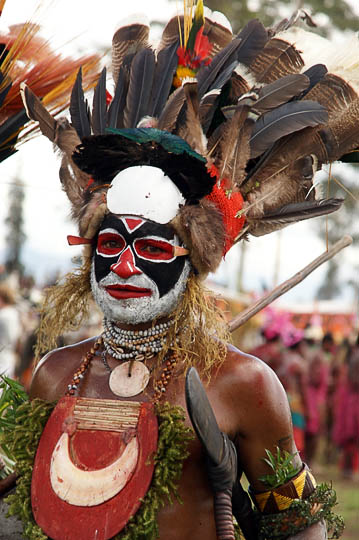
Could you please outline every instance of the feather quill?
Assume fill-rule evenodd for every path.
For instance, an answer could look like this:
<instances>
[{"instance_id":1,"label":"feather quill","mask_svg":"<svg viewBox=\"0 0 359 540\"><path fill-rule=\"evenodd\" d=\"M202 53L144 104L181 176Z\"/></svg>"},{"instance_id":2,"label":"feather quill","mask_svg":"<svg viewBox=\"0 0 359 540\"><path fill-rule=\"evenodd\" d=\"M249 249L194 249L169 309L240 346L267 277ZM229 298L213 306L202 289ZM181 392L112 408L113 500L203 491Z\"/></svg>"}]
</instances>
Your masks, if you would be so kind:
<instances>
[{"instance_id":1,"label":"feather quill","mask_svg":"<svg viewBox=\"0 0 359 540\"><path fill-rule=\"evenodd\" d=\"M77 75L76 81L71 92L70 109L71 120L80 138L86 137L91 135L91 131L89 115L89 111L87 101L84 96L82 85L82 69L80 68Z\"/></svg>"},{"instance_id":2,"label":"feather quill","mask_svg":"<svg viewBox=\"0 0 359 540\"><path fill-rule=\"evenodd\" d=\"M142 117L148 115L149 109L149 102L154 73L155 63L155 57L153 49L144 49L137 53L132 62L131 66L129 86L126 101L126 106L124 112L124 126L132 128L137 126Z\"/></svg>"},{"instance_id":3,"label":"feather quill","mask_svg":"<svg viewBox=\"0 0 359 540\"><path fill-rule=\"evenodd\" d=\"M326 109L321 105L315 102L309 101L302 102L291 102L283 105L274 110L267 113L260 117L255 124L250 141L251 147L251 158L257 157L271 147L274 142L283 137L296 131L301 130L309 126L315 126L326 123L328 119L328 115Z\"/></svg>"},{"instance_id":4,"label":"feather quill","mask_svg":"<svg viewBox=\"0 0 359 540\"><path fill-rule=\"evenodd\" d=\"M100 77L94 91L93 99L92 118L92 129L94 134L97 135L104 134L106 126L106 114L107 110L106 97L106 68L104 68L101 73Z\"/></svg>"}]
</instances>

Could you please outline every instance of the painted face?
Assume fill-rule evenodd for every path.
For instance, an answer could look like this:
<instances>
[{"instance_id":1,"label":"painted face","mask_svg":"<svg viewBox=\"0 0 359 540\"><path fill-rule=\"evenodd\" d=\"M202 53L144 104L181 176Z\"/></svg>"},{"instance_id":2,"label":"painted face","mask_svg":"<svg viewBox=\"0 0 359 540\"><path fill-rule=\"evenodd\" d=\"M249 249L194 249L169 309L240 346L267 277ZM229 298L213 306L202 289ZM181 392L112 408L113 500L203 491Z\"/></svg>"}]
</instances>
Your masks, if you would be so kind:
<instances>
[{"instance_id":1,"label":"painted face","mask_svg":"<svg viewBox=\"0 0 359 540\"><path fill-rule=\"evenodd\" d=\"M170 227L132 216L115 217L112 213L105 217L98 235L97 245L93 260L91 280L92 289L95 300L109 319L130 324L145 322L167 315L174 310L185 288L190 269L190 265L187 257L178 257L174 255L174 246L179 245L179 240Z\"/></svg>"}]
</instances>

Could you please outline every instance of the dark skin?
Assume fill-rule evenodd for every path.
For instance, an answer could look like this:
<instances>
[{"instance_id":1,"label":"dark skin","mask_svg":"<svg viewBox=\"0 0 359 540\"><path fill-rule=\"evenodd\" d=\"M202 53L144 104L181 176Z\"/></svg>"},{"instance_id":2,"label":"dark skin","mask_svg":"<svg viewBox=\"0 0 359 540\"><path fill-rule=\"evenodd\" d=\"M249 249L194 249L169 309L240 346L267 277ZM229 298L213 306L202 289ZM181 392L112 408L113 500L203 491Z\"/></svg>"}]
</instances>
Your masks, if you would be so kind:
<instances>
[{"instance_id":1,"label":"dark skin","mask_svg":"<svg viewBox=\"0 0 359 540\"><path fill-rule=\"evenodd\" d=\"M277 446L295 455L294 464L301 468L301 461L294 444L289 406L284 389L273 371L265 364L256 358L242 353L228 344L226 358L220 367L214 367L206 391L221 431L227 434L237 447L239 466L245 473L254 491L267 490L258 477L273 472L264 461L266 448L274 452ZM203 452L200 442L196 438L190 445L190 457L186 460L179 484L179 494L184 504L176 502L161 509L158 516L160 536L162 540L190 540L197 539L216 540L216 534L213 513L213 494L208 483ZM131 283L130 278L148 270L153 280L163 281L164 274L154 262L143 267L143 260L135 257L134 238L123 230L123 226L111 215L104 221L103 230L108 226L116 232L98 242L94 262L96 280L100 288L102 278L108 274L114 279L114 274L121 278L121 283ZM31 398L37 397L50 401L56 401L65 394L75 372L80 365L84 356L96 341L92 338L77 344L53 351L44 358L35 371L31 389ZM78 391L79 396L106 399L122 399L113 394L109 386L109 375L99 352L92 360ZM179 360L169 382L164 399L185 409L185 367ZM155 357L146 364L149 369L153 368L150 382L144 392L126 400L147 401L152 400L154 383L159 380L163 369ZM162 225L158 232L158 225L145 220L143 235L168 232L167 227ZM161 244L147 245L142 249L149 250L152 256L161 257ZM140 330L151 326L151 322L146 324L127 326L117 320L116 324L124 329ZM110 369L115 368L119 364L115 358L107 358ZM126 263L123 254L132 249L131 264ZM200 359L196 367L201 374ZM173 237L173 232L163 240ZM187 415L186 424L191 425ZM144 252L141 257L148 258Z\"/></svg>"},{"instance_id":2,"label":"dark skin","mask_svg":"<svg viewBox=\"0 0 359 540\"><path fill-rule=\"evenodd\" d=\"M227 358L219 369L214 369L210 383L205 387L221 430L229 435L236 445L240 464L254 490L263 492L266 488L258 478L263 475L272 472L263 460L266 448L272 451L278 446L292 453L296 452L292 432L289 408L284 390L273 371L258 359L242 353L232 346L228 346ZM202 450L199 440L191 442L190 457L186 460L179 486L179 492L184 504L168 505L160 511L158 519L161 539L171 540L201 539L216 540L216 535L213 514L213 498L207 479ZM74 345L65 347L51 352L39 364L34 375L31 390L31 398L38 397L50 401L57 400L64 395L75 370L80 364L84 355L91 347L96 339L90 339ZM99 355L93 359L79 390L79 395L96 398L119 399L111 391L108 384L109 375ZM165 398L170 402L182 406L185 410L184 385L184 377L173 376L167 390ZM151 382L144 393L129 399L139 401L147 401L151 399L152 387ZM109 363L114 368L118 362L110 357ZM297 454L293 460L300 467L301 461ZM155 380L161 373L156 369L153 374ZM186 422L190 425L188 416Z\"/></svg>"}]
</instances>

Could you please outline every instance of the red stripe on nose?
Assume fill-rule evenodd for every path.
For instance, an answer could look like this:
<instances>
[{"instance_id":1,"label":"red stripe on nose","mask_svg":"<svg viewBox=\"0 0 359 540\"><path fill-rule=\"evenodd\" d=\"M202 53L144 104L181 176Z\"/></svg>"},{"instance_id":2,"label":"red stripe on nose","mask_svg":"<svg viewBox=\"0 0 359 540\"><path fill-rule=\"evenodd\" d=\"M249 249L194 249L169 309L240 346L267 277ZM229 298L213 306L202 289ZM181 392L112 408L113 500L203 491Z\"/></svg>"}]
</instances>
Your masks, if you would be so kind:
<instances>
[{"instance_id":1,"label":"red stripe on nose","mask_svg":"<svg viewBox=\"0 0 359 540\"><path fill-rule=\"evenodd\" d=\"M135 263L134 256L130 247L128 246L123 252L119 258L118 262L112 265L111 265L110 269L120 277L125 279L137 274L142 274L141 270L136 267Z\"/></svg>"}]
</instances>

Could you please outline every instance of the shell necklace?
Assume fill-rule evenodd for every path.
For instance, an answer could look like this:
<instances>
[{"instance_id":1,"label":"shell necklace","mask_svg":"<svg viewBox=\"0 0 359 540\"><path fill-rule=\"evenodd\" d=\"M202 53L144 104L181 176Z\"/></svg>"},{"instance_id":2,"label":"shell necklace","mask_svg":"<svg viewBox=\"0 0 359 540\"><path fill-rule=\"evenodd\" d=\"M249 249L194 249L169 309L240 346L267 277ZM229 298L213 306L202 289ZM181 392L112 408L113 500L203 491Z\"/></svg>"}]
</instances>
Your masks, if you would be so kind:
<instances>
[{"instance_id":1,"label":"shell necklace","mask_svg":"<svg viewBox=\"0 0 359 540\"><path fill-rule=\"evenodd\" d=\"M114 322L104 318L104 331L102 336L103 344L102 360L106 368L110 372L109 383L109 387L114 394L120 397L132 397L139 394L147 387L150 377L150 371L143 361L154 358L154 355L162 350L168 332L174 321L172 320L162 323L157 324L150 328L145 330L124 330L115 325ZM122 362L113 369L109 366L106 356L108 355Z\"/></svg>"}]
</instances>

